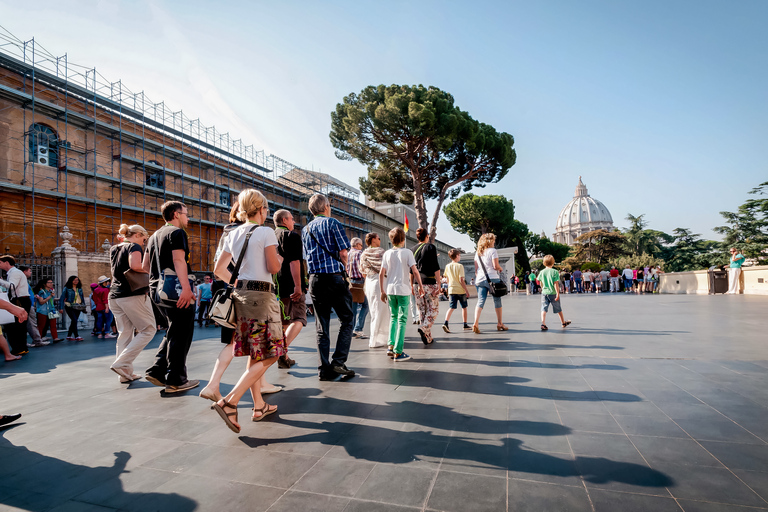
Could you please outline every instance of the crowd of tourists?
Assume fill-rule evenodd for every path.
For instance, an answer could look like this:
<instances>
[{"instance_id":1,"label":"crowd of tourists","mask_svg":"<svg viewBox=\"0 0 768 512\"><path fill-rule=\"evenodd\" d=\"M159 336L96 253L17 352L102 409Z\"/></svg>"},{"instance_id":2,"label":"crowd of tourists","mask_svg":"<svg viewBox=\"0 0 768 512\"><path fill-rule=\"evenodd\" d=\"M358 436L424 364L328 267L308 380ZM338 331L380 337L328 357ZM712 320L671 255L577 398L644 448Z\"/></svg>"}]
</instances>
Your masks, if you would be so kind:
<instances>
[{"instance_id":1,"label":"crowd of tourists","mask_svg":"<svg viewBox=\"0 0 768 512\"><path fill-rule=\"evenodd\" d=\"M628 265L620 271L613 265L609 269L595 270L587 269L564 270L559 273L559 279L562 283L563 293L616 293L620 292L629 293L658 293L658 288L660 276L663 272L660 266L647 266L634 269ZM541 293L542 286L536 270L526 271L522 279L516 277L513 284L524 285L527 295Z\"/></svg>"},{"instance_id":2,"label":"crowd of tourists","mask_svg":"<svg viewBox=\"0 0 768 512\"><path fill-rule=\"evenodd\" d=\"M502 320L502 296L508 292L493 234L482 234L474 259L477 299L472 326L468 322L468 289L459 249L449 251L450 263L443 269L425 228L416 231L418 243L412 250L405 247L406 233L400 226L387 233L392 248L384 250L379 233L368 233L364 239L348 239L341 223L331 217L331 205L326 195L314 194L307 205L314 218L298 233L291 212L279 209L272 216L274 228L265 225L270 214L268 199L254 188L241 191L217 247L213 275L206 274L198 284L190 267L187 208L182 202L168 201L160 210L166 224L150 235L141 225L121 225L118 236L120 243L110 248L111 278L102 275L91 287L90 310L94 317L94 337L116 339L116 357L110 368L124 384L142 378L172 394L196 388L200 382L187 376L186 360L196 326L210 325L212 319L221 325L221 350L214 362L212 376L199 395L213 403L212 407L232 431L239 433L238 404L248 390L253 398L252 421L260 421L277 411L277 406L268 404L263 396L282 390L265 379L266 371L274 364L287 369L296 363L288 355L289 346L307 324L307 304L311 302L315 316L319 380L344 381L356 375L346 364L353 338L368 341L369 347L386 349L386 355L396 363L412 359L404 350L405 332L410 312L424 346L436 343L433 328L438 317L441 293L448 296L449 305L441 329L447 334L453 333L449 323L454 311L461 307L463 330L481 334L479 320L489 296L493 299L497 331L508 331ZM5 323L10 346L0 332L0 346L8 362L27 354L26 334L33 335L32 347L48 344L46 333L51 329L51 342L60 342L55 321L64 313L71 320L66 339L79 342L78 322L87 309L80 279L71 275L59 296L49 278L29 287L29 268L17 268L12 256L1 256L0 263L8 278L0 283L11 291L12 303L0 297L0 313L12 314L16 321ZM560 294L611 291L653 292L660 268L562 272L554 270L554 257L546 255L542 272L525 274L528 293L542 293L541 330L547 330L546 317L550 305L564 328L570 324L562 312ZM151 366L142 374L134 372L134 360L162 327L166 331ZM219 388L225 370L237 356L247 356L245 369L230 393L222 395ZM332 352L331 313L335 313L340 323ZM364 331L368 314L371 318L368 336ZM225 314L220 307L232 304Z\"/></svg>"}]
</instances>

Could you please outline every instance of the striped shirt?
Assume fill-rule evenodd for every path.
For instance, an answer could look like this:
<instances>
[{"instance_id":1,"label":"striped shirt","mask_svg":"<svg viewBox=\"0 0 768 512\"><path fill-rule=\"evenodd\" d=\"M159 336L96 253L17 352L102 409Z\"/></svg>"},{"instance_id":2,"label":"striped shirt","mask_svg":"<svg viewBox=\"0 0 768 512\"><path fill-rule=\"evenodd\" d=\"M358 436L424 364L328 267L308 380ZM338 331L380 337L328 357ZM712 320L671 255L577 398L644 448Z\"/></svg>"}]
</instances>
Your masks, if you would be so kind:
<instances>
[{"instance_id":1,"label":"striped shirt","mask_svg":"<svg viewBox=\"0 0 768 512\"><path fill-rule=\"evenodd\" d=\"M344 270L342 264L334 259L328 252L332 253L337 256L340 251L350 249L350 244L343 227L338 220L322 216L318 216L304 227L302 231L302 238L309 274L334 273L340 273ZM309 235L310 231L322 247Z\"/></svg>"},{"instance_id":2,"label":"striped shirt","mask_svg":"<svg viewBox=\"0 0 768 512\"><path fill-rule=\"evenodd\" d=\"M348 265L347 269L350 278L355 279L363 279L364 277L361 272L360 263L362 252L361 250L351 249L349 252L348 261Z\"/></svg>"}]
</instances>

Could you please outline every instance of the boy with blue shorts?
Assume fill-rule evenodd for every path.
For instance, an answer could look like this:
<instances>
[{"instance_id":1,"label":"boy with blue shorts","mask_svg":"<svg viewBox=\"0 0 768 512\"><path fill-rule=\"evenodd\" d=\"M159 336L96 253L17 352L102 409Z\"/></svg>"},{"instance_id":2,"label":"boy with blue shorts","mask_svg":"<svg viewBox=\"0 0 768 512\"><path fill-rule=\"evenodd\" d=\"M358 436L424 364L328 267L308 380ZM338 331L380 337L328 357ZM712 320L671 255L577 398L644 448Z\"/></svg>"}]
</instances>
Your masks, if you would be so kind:
<instances>
[{"instance_id":1,"label":"boy with blue shorts","mask_svg":"<svg viewBox=\"0 0 768 512\"><path fill-rule=\"evenodd\" d=\"M459 262L461 254L457 249L451 249L448 254L452 261L446 266L444 275L448 278L449 308L444 321L443 330L447 333L451 333L448 326L450 317L459 303L462 308L462 316L465 330L471 329L467 322L468 308L467 299L469 295L465 280L465 269Z\"/></svg>"},{"instance_id":2,"label":"boy with blue shorts","mask_svg":"<svg viewBox=\"0 0 768 512\"><path fill-rule=\"evenodd\" d=\"M550 304L552 305L553 313L557 313L560 317L563 329L572 322L565 320L562 311L560 300L559 272L553 268L555 261L553 255L548 255L544 257L543 262L546 268L540 272L537 278L541 284L542 288L541 330L544 331L548 330L545 320Z\"/></svg>"}]
</instances>

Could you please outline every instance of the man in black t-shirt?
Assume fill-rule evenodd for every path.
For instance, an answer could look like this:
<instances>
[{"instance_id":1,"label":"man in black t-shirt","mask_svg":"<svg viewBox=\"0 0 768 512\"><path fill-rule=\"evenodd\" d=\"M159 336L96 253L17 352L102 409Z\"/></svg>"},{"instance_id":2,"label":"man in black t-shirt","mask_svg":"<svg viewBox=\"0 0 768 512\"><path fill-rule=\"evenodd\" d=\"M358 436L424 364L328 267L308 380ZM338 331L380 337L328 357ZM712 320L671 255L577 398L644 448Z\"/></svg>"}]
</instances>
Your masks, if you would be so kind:
<instances>
[{"instance_id":1,"label":"man in black t-shirt","mask_svg":"<svg viewBox=\"0 0 768 512\"><path fill-rule=\"evenodd\" d=\"M417 268L419 271L423 287L425 292L423 296L416 295L417 304L420 315L420 326L418 330L422 341L425 345L433 343L431 329L439 311L440 277L440 267L436 247L430 242L427 230L423 228L418 228L415 235L420 244L413 250Z\"/></svg>"},{"instance_id":2,"label":"man in black t-shirt","mask_svg":"<svg viewBox=\"0 0 768 512\"><path fill-rule=\"evenodd\" d=\"M281 270L277 273L278 294L283 308L283 324L287 346L291 343L307 323L306 314L306 299L305 294L307 290L306 267L303 256L303 248L301 236L294 231L295 224L292 214L287 210L278 210L273 216L276 227L275 233L278 241L278 253L283 259ZM285 355L278 359L278 368L289 368L296 362Z\"/></svg>"},{"instance_id":3,"label":"man in black t-shirt","mask_svg":"<svg viewBox=\"0 0 768 512\"><path fill-rule=\"evenodd\" d=\"M146 379L153 384L165 387L166 393L174 393L191 389L199 385L199 380L188 380L186 369L186 358L191 345L194 329L195 299L189 279L190 274L188 237L184 229L188 226L187 208L182 202L170 201L162 205L161 212L166 223L150 237L143 262L144 269L150 273L150 295L155 301L157 288L163 271L170 270L175 271L182 290L174 307L164 303L156 303L168 322L168 328L157 352L155 362L146 372Z\"/></svg>"}]
</instances>

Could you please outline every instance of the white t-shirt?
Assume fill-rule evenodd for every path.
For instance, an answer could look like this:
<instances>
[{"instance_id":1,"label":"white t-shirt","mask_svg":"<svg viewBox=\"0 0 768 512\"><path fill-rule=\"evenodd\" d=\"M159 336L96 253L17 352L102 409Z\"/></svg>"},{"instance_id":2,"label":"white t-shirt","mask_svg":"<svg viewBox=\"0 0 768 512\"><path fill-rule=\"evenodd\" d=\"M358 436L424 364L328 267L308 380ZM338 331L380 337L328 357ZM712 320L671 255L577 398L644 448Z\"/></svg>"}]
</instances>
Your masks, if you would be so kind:
<instances>
[{"instance_id":1,"label":"white t-shirt","mask_svg":"<svg viewBox=\"0 0 768 512\"><path fill-rule=\"evenodd\" d=\"M28 282L25 274L21 270L14 266L12 266L7 273L7 281L0 279L0 285L4 286L10 293L10 285L14 285L16 297L30 297L30 292Z\"/></svg>"},{"instance_id":2,"label":"white t-shirt","mask_svg":"<svg viewBox=\"0 0 768 512\"><path fill-rule=\"evenodd\" d=\"M592 280L593 275L591 271L587 271L583 273L583 278L584 282L591 282Z\"/></svg>"},{"instance_id":3,"label":"white t-shirt","mask_svg":"<svg viewBox=\"0 0 768 512\"><path fill-rule=\"evenodd\" d=\"M265 253L265 247L278 245L274 230L264 225L256 228L251 236L239 273L238 280L252 280L268 282L272 282L272 275L267 269ZM248 231L255 226L251 223L246 223L230 231L223 245L223 251L232 254L232 262L235 266Z\"/></svg>"},{"instance_id":4,"label":"white t-shirt","mask_svg":"<svg viewBox=\"0 0 768 512\"><path fill-rule=\"evenodd\" d=\"M633 279L634 274L632 269L624 269L622 273L622 276L626 279Z\"/></svg>"},{"instance_id":5,"label":"white t-shirt","mask_svg":"<svg viewBox=\"0 0 768 512\"><path fill-rule=\"evenodd\" d=\"M411 296L410 272L410 268L416 265L415 259L411 250L404 248L393 248L386 251L382 258L381 268L386 271L386 295Z\"/></svg>"},{"instance_id":6,"label":"white t-shirt","mask_svg":"<svg viewBox=\"0 0 768 512\"><path fill-rule=\"evenodd\" d=\"M479 261L482 257L482 261L485 265L485 269L489 278L494 279L499 279L499 275L493 264L493 259L497 259L499 258L497 250L494 248L487 248L480 257L476 252L475 259L475 263L477 268L476 275L476 283L487 281L485 272Z\"/></svg>"}]
</instances>

